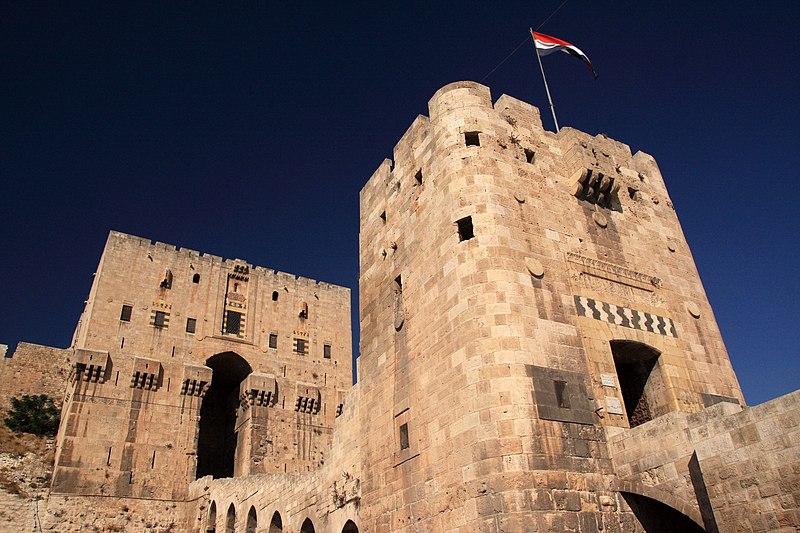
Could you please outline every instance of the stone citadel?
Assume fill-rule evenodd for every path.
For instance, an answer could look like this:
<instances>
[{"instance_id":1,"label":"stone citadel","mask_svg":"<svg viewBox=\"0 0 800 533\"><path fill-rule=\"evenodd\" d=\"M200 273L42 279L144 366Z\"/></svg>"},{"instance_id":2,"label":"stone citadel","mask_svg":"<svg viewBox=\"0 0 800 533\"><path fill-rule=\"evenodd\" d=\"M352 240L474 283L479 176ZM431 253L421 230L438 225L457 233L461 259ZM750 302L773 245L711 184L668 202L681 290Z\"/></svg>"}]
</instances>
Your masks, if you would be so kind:
<instances>
[{"instance_id":1,"label":"stone citadel","mask_svg":"<svg viewBox=\"0 0 800 533\"><path fill-rule=\"evenodd\" d=\"M64 350L21 343L0 368L0 399L5 409L11 395L47 393L63 401L52 480L41 501L3 495L19 512L0 516L7 531L321 532L486 532L797 531L800 527L800 391L754 407L747 407L655 159L603 135L593 136L566 127L558 134L543 130L538 109L504 94L493 103L488 87L463 81L441 88L429 102L429 116L419 116L361 190L359 303L360 353L357 384L351 386L350 293L348 289L119 233L110 234L70 348Z\"/></svg>"}]
</instances>

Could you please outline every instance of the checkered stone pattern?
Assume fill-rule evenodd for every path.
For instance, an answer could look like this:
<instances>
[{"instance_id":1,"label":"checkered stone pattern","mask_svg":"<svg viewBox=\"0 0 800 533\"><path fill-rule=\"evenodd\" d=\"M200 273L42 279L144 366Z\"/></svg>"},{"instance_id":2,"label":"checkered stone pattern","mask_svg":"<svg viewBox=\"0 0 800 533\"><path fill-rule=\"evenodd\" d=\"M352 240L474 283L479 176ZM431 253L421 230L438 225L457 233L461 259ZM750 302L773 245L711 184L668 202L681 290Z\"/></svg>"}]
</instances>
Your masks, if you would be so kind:
<instances>
[{"instance_id":1,"label":"checkered stone pattern","mask_svg":"<svg viewBox=\"0 0 800 533\"><path fill-rule=\"evenodd\" d=\"M677 333L672 319L633 309L612 304L581 296L575 295L574 300L579 316L592 318L624 327L641 330L672 337L677 337Z\"/></svg>"}]
</instances>

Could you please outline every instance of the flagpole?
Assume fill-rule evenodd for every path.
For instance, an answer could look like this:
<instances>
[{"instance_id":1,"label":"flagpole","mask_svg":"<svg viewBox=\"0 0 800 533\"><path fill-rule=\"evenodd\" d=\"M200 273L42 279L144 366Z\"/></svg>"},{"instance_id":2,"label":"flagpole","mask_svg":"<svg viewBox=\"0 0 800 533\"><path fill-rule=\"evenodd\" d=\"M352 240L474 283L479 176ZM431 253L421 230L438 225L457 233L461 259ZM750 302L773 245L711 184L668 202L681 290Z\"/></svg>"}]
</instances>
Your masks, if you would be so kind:
<instances>
[{"instance_id":1,"label":"flagpole","mask_svg":"<svg viewBox=\"0 0 800 533\"><path fill-rule=\"evenodd\" d=\"M559 127L555 112L553 103L549 89L541 60L536 43L534 32L532 28L530 28L530 32L532 37L537 58L539 64L543 79L551 111L554 121L556 133L559 133Z\"/></svg>"}]
</instances>

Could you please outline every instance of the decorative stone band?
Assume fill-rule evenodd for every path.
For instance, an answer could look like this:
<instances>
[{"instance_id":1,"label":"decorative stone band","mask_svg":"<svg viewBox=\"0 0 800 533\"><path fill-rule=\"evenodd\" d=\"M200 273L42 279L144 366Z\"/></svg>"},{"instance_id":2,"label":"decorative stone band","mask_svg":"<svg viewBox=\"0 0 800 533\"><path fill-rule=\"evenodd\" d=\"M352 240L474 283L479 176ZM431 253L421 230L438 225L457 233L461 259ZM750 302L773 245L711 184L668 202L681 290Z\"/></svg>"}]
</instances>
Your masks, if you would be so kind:
<instances>
[{"instance_id":1,"label":"decorative stone band","mask_svg":"<svg viewBox=\"0 0 800 533\"><path fill-rule=\"evenodd\" d=\"M669 318L664 317L629 308L603 302L582 296L575 295L574 299L577 312L581 316L590 318L633 329L641 330L672 337L678 337L673 321Z\"/></svg>"}]
</instances>

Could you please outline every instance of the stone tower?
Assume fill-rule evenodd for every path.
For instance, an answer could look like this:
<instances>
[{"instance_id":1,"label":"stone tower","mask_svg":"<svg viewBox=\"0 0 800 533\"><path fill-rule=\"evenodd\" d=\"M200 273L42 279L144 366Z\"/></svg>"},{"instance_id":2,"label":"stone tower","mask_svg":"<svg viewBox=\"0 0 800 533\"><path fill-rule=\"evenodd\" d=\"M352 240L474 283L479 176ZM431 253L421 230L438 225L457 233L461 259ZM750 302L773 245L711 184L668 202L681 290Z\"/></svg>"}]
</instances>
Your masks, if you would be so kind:
<instances>
[{"instance_id":1,"label":"stone tower","mask_svg":"<svg viewBox=\"0 0 800 533\"><path fill-rule=\"evenodd\" d=\"M219 478L265 473L310 471L323 463L342 395L352 384L349 289L251 265L241 260L228 260L111 231L73 341L75 352L59 435L52 491L57 494L124 496L147 499L184 500L189 482L207 475Z\"/></svg>"},{"instance_id":2,"label":"stone tower","mask_svg":"<svg viewBox=\"0 0 800 533\"><path fill-rule=\"evenodd\" d=\"M418 117L361 191L360 258L360 354L357 383L350 388L349 290L339 287L111 232L70 351L23 345L0 366L0 399L27 387L39 387L71 360L52 487L43 521L45 531L125 531L317 533L435 533L737 531L790 533L800 527L800 390L755 407L746 407L690 252L655 160L603 135L593 137L566 127L557 134L543 130L537 108L505 95L493 103L487 86L461 81L441 88L429 101L429 116Z\"/></svg>"},{"instance_id":3,"label":"stone tower","mask_svg":"<svg viewBox=\"0 0 800 533\"><path fill-rule=\"evenodd\" d=\"M693 413L719 402L744 403L702 284L654 158L604 136L593 137L567 127L558 135L543 130L537 108L504 95L493 105L488 87L464 81L443 87L429 101L430 117L419 116L394 148L394 161L385 160L361 192L361 357L359 365L363 407L370 413L362 499L374 504L360 514L367 531L576 531L596 531L611 523L630 531L637 520L622 500L607 442L617 434L670 413Z\"/></svg>"}]
</instances>

